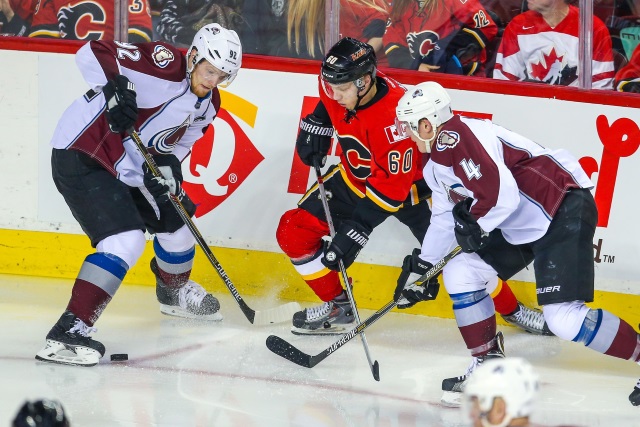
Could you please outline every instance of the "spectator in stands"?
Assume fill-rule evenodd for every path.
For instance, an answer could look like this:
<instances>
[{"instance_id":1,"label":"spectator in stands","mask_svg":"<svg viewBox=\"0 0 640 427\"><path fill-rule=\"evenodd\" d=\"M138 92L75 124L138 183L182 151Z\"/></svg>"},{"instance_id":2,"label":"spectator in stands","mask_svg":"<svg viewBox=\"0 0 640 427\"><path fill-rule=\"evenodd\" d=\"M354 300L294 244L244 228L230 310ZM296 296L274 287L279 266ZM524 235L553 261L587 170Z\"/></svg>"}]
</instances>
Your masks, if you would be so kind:
<instances>
[{"instance_id":1,"label":"spectator in stands","mask_svg":"<svg viewBox=\"0 0 640 427\"><path fill-rule=\"evenodd\" d=\"M579 12L577 7L570 5L564 0L527 0L529 10L515 17L505 28L497 55L493 78L505 80L537 82L559 85L578 86L578 46ZM594 16L593 35L592 88L611 89L614 75L612 43L608 30L602 21Z\"/></svg>"},{"instance_id":2,"label":"spectator in stands","mask_svg":"<svg viewBox=\"0 0 640 427\"><path fill-rule=\"evenodd\" d=\"M13 36L27 36L37 0L0 0L0 35Z\"/></svg>"},{"instance_id":3,"label":"spectator in stands","mask_svg":"<svg viewBox=\"0 0 640 427\"><path fill-rule=\"evenodd\" d=\"M539 387L538 375L534 371L532 366L525 359L514 357L509 358L490 359L477 368L470 378L464 390L464 413L473 422L473 427L496 426L530 426L529 420Z\"/></svg>"},{"instance_id":4,"label":"spectator in stands","mask_svg":"<svg viewBox=\"0 0 640 427\"><path fill-rule=\"evenodd\" d=\"M81 0L77 2L70 2L66 0L41 0L34 15L31 30L29 37L52 38L71 40L114 40L115 17L114 4L113 0ZM130 0L128 9L129 13L128 18L129 29L127 42L147 42L152 40L151 19L148 0Z\"/></svg>"},{"instance_id":5,"label":"spectator in stands","mask_svg":"<svg viewBox=\"0 0 640 427\"><path fill-rule=\"evenodd\" d=\"M616 73L614 81L614 89L621 92L640 93L640 44L638 44L634 50L629 62Z\"/></svg>"},{"instance_id":6,"label":"spectator in stands","mask_svg":"<svg viewBox=\"0 0 640 427\"><path fill-rule=\"evenodd\" d=\"M498 29L496 23L478 0L461 1L457 0L394 0L390 15L390 21L383 38L384 47L390 66L421 71L471 75L484 75L484 62L487 60L486 45L496 36Z\"/></svg>"},{"instance_id":7,"label":"spectator in stands","mask_svg":"<svg viewBox=\"0 0 640 427\"><path fill-rule=\"evenodd\" d=\"M279 1L263 0L258 2L245 3L243 14L246 26L242 33L242 40L247 52L271 55L316 59L322 59L324 52L325 24L325 0L283 0ZM350 37L366 42L375 48L379 65L386 65L382 49L382 40L388 15L388 7L384 0L340 0L340 11L339 38Z\"/></svg>"},{"instance_id":8,"label":"spectator in stands","mask_svg":"<svg viewBox=\"0 0 640 427\"><path fill-rule=\"evenodd\" d=\"M166 0L161 11L159 23L156 27L156 31L160 38L178 47L189 47L196 33L202 26L213 23L217 23L227 29L239 32L243 24L242 11L242 0ZM250 1L246 3L257 3L257 1ZM280 2L285 0L276 0Z\"/></svg>"}]
</instances>

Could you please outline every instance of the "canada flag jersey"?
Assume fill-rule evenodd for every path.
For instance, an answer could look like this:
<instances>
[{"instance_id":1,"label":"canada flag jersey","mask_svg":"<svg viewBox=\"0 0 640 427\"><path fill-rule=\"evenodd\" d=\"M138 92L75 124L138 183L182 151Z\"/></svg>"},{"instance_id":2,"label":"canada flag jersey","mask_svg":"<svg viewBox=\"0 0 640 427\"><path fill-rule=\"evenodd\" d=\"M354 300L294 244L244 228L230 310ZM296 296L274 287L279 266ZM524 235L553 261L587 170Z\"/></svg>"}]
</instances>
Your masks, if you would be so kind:
<instances>
[{"instance_id":1,"label":"canada flag jersey","mask_svg":"<svg viewBox=\"0 0 640 427\"><path fill-rule=\"evenodd\" d=\"M578 40L579 23L578 8L569 5L569 13L555 28L551 28L538 12L528 11L516 16L507 26L504 32L497 56L493 77L497 79L520 81L527 80L559 85L578 86ZM607 28L599 18L594 17L592 76L592 87L600 89L611 89L614 75L612 44Z\"/></svg>"},{"instance_id":2,"label":"canada flag jersey","mask_svg":"<svg viewBox=\"0 0 640 427\"><path fill-rule=\"evenodd\" d=\"M349 120L345 120L346 109L327 96L322 88L319 89L320 98L328 112L335 130L340 147L341 173L351 189L362 196L368 197L382 209L391 212L397 211L408 196L414 182L422 179L421 160L415 144L403 130L396 127L395 109L399 100L405 92L405 88L392 79L378 73L378 92L388 89L383 96L376 95L373 101L362 108L358 108L356 115Z\"/></svg>"},{"instance_id":3,"label":"canada flag jersey","mask_svg":"<svg viewBox=\"0 0 640 427\"><path fill-rule=\"evenodd\" d=\"M114 40L114 2L107 0L39 0L33 18L30 37L58 38L72 40ZM130 0L128 8L129 42L136 42L151 41L152 32L151 18L148 0Z\"/></svg>"},{"instance_id":4,"label":"canada flag jersey","mask_svg":"<svg viewBox=\"0 0 640 427\"><path fill-rule=\"evenodd\" d=\"M142 164L144 160L133 142L128 136L111 132L105 114L106 101L101 91L103 86L117 74L125 75L135 86L138 109L138 119L135 125L143 142L151 154L173 154L181 161L186 158L195 142L202 137L220 109L220 93L215 87L206 99L200 99L190 91L190 83L186 75L186 58L177 48L161 42L133 44L111 41L93 41L84 45L76 55L76 62L85 80L91 88L85 95L75 100L63 114L54 133L51 144L54 148L78 150L90 156L128 186L142 187Z\"/></svg>"}]
</instances>

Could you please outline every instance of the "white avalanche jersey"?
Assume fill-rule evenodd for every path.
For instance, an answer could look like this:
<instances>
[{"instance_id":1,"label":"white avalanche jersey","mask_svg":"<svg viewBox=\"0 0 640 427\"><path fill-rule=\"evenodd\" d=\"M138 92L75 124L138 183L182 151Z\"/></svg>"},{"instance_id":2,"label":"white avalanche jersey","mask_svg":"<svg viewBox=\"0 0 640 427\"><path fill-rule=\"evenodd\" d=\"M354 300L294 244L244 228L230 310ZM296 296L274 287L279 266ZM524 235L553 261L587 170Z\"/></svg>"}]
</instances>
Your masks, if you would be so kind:
<instances>
[{"instance_id":1,"label":"white avalanche jersey","mask_svg":"<svg viewBox=\"0 0 640 427\"><path fill-rule=\"evenodd\" d=\"M496 79L519 81L527 80L567 86L578 86L579 18L578 8L569 5L569 14L553 29L538 12L528 11L516 16L505 29L497 55L493 76ZM592 87L599 89L612 89L614 73L613 55L611 38L605 24L598 18L594 16L593 32Z\"/></svg>"},{"instance_id":2,"label":"white avalanche jersey","mask_svg":"<svg viewBox=\"0 0 640 427\"><path fill-rule=\"evenodd\" d=\"M110 41L92 41L83 46L76 55L76 62L85 80L91 88L85 95L75 100L64 113L54 133L51 144L54 148L78 150L93 158L125 184L134 187L143 187L142 165L143 159L130 137L111 132L105 115L106 102L101 90L105 83L121 73L135 84L139 114L135 127L150 154L173 154L181 161L189 154L192 146L203 134L216 115L220 107L220 97L217 87L206 97L201 99L191 92L189 81L186 77L186 58L178 49L168 44L157 42L134 44Z\"/></svg>"},{"instance_id":3,"label":"white avalanche jersey","mask_svg":"<svg viewBox=\"0 0 640 427\"><path fill-rule=\"evenodd\" d=\"M575 158L565 150L553 150L547 149L520 135L494 124L490 121L455 116L443 125L434 142L429 159L424 168L424 177L432 192L432 212L431 223L424 240L421 258L435 264L455 245L454 223L451 211L454 205L468 197L475 198L471 212L486 233L499 228L507 241L513 244L522 244L536 241L545 234L567 192L574 188L593 188L592 184Z\"/></svg>"}]
</instances>

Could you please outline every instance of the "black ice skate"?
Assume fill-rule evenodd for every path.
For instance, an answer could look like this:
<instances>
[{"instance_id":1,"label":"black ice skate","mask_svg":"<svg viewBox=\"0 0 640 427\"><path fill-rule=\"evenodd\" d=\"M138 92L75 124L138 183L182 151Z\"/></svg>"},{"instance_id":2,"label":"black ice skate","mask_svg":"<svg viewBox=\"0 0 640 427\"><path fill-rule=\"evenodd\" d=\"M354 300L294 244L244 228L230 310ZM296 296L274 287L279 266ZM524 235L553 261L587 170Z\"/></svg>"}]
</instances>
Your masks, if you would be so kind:
<instances>
[{"instance_id":1,"label":"black ice skate","mask_svg":"<svg viewBox=\"0 0 640 427\"><path fill-rule=\"evenodd\" d=\"M640 404L640 380L638 380L638 381L632 392L629 396L629 400L633 406L639 406Z\"/></svg>"},{"instance_id":2,"label":"black ice skate","mask_svg":"<svg viewBox=\"0 0 640 427\"><path fill-rule=\"evenodd\" d=\"M87 326L83 321L78 318L70 311L66 311L46 336L46 346L36 354L35 358L42 361L81 366L92 366L96 365L105 352L105 348L103 344L90 338L89 334L97 331L96 328Z\"/></svg>"},{"instance_id":3,"label":"black ice skate","mask_svg":"<svg viewBox=\"0 0 640 427\"><path fill-rule=\"evenodd\" d=\"M502 318L508 323L524 330L532 334L550 336L554 335L549 329L544 319L543 313L538 310L531 309L518 302L518 308L512 315L501 315Z\"/></svg>"},{"instance_id":4,"label":"black ice skate","mask_svg":"<svg viewBox=\"0 0 640 427\"><path fill-rule=\"evenodd\" d=\"M342 334L347 331L347 326L353 323L354 319L349 300L345 299L344 301L339 301L333 300L316 307L308 308L294 314L293 319L293 325L291 332L298 335L337 335Z\"/></svg>"},{"instance_id":5,"label":"black ice skate","mask_svg":"<svg viewBox=\"0 0 640 427\"><path fill-rule=\"evenodd\" d=\"M156 277L156 295L160 305L160 311L164 314L185 318L207 320L219 321L224 318L219 312L220 306L219 301L205 290L202 286L191 280L179 288L173 288L166 286L160 277L156 260L153 258L150 265L152 271Z\"/></svg>"},{"instance_id":6,"label":"black ice skate","mask_svg":"<svg viewBox=\"0 0 640 427\"><path fill-rule=\"evenodd\" d=\"M465 374L461 376L444 379L442 382L442 386L443 394L441 400L442 404L446 406L457 407L461 405L462 392L470 376L475 370L479 366L487 359L505 358L503 336L499 331L494 339L494 346L485 356L474 357Z\"/></svg>"}]
</instances>

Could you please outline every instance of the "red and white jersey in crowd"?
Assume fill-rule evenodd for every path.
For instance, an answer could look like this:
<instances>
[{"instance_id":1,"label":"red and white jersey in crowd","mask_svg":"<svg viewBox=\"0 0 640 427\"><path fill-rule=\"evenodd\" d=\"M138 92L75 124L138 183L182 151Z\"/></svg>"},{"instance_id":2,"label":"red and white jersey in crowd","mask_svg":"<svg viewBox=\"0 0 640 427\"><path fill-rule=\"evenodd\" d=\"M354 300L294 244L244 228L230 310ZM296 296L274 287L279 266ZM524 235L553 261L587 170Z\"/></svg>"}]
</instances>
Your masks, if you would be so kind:
<instances>
[{"instance_id":1,"label":"red and white jersey in crowd","mask_svg":"<svg viewBox=\"0 0 640 427\"><path fill-rule=\"evenodd\" d=\"M615 89L619 91L624 91L624 86L629 83L633 82L640 85L640 44L638 44L634 50L630 59L628 63L623 67L619 69L615 76Z\"/></svg>"},{"instance_id":2,"label":"red and white jersey in crowd","mask_svg":"<svg viewBox=\"0 0 640 427\"><path fill-rule=\"evenodd\" d=\"M115 13L113 0L81 0L77 1L61 0L38 0L31 27L30 37L57 38L75 40L114 40L114 19ZM129 0L128 12L129 42L138 42L151 41L152 33L151 17L148 0Z\"/></svg>"},{"instance_id":3,"label":"red and white jersey in crowd","mask_svg":"<svg viewBox=\"0 0 640 427\"><path fill-rule=\"evenodd\" d=\"M570 5L568 14L555 28L551 28L538 12L528 11L516 16L505 29L496 59L493 77L497 79L519 81L528 80L570 86L578 86L579 20L579 9ZM614 75L612 43L608 30L600 18L594 17L592 76L592 88L611 89Z\"/></svg>"},{"instance_id":4,"label":"red and white jersey in crowd","mask_svg":"<svg viewBox=\"0 0 640 427\"><path fill-rule=\"evenodd\" d=\"M399 134L396 127L395 109L399 100L405 92L405 88L394 80L378 73L378 84L386 85L388 89L387 93L365 106L356 110L357 114L347 122L345 118L346 109L335 101L329 98L320 86L319 92L321 101L325 106L335 130L342 151L340 155L342 176L353 191L363 197L367 197L382 209L388 212L394 212L399 209L410 193L413 183L421 178L420 156L414 143L404 134Z\"/></svg>"},{"instance_id":5,"label":"red and white jersey in crowd","mask_svg":"<svg viewBox=\"0 0 640 427\"><path fill-rule=\"evenodd\" d=\"M192 146L203 134L216 115L220 107L220 97L218 89L214 88L206 98L200 99L190 90L190 83L186 76L186 58L176 47L160 42L133 44L110 41L93 41L84 45L76 55L76 62L85 80L91 89L83 96L75 100L64 113L58 124L51 141L52 146L59 149L71 149L81 151L97 161L107 170L129 186L142 187L142 167L143 159L130 137L111 132L105 114L106 101L101 91L104 85L118 74L126 76L135 86L139 116L135 125L144 144L152 154L174 154L181 161L189 154Z\"/></svg>"},{"instance_id":6,"label":"red and white jersey in crowd","mask_svg":"<svg viewBox=\"0 0 640 427\"><path fill-rule=\"evenodd\" d=\"M479 29L489 41L496 36L498 29L495 23L478 0L444 0L439 8L434 13L420 12L420 2L415 0L400 19L390 21L383 38L384 51L388 56L392 51L400 47L408 48L414 59L427 56L432 50L445 47L437 47L438 41L456 33L464 26L475 29ZM481 60L483 63L487 56L483 51Z\"/></svg>"},{"instance_id":7,"label":"red and white jersey in crowd","mask_svg":"<svg viewBox=\"0 0 640 427\"><path fill-rule=\"evenodd\" d=\"M499 228L507 241L513 244L523 244L537 240L545 234L565 195L571 188L593 188L592 184L576 159L567 150L553 150L547 149L524 137L486 120L467 118L456 115L444 124L433 143L430 157L425 166L423 173L432 192L432 212L431 223L424 241L422 256L425 260L434 263L440 260L455 243L454 224L451 212L454 205L468 197L476 199L470 211L486 233Z\"/></svg>"}]
</instances>

